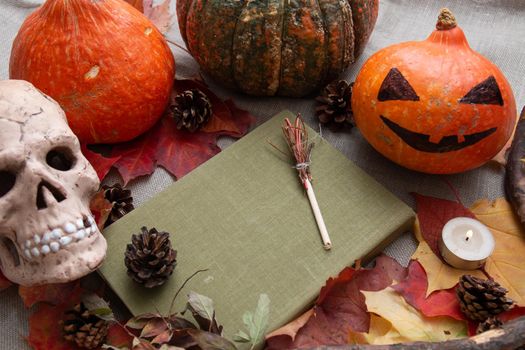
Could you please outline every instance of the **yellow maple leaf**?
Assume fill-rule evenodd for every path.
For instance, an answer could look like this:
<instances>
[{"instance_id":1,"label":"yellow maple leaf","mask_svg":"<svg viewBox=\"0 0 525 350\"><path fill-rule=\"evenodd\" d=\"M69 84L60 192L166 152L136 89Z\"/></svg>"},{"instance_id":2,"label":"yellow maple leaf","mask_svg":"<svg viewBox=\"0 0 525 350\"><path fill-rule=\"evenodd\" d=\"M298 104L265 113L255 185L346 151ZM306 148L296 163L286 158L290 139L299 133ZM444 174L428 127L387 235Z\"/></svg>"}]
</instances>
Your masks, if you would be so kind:
<instances>
[{"instance_id":1,"label":"yellow maple leaf","mask_svg":"<svg viewBox=\"0 0 525 350\"><path fill-rule=\"evenodd\" d=\"M391 323L385 319L373 313L370 316L370 327L368 333L360 333L350 330L348 341L349 344L366 344L383 345L401 343L406 341L399 333L398 331L394 329Z\"/></svg>"},{"instance_id":2,"label":"yellow maple leaf","mask_svg":"<svg viewBox=\"0 0 525 350\"><path fill-rule=\"evenodd\" d=\"M413 254L412 259L419 261L423 267L427 275L428 282L428 286L426 294L427 297L433 292L437 290L447 289L451 288L457 284L461 276L465 274L470 274L477 277L485 279L486 277L482 271L478 270L469 271L457 269L443 263L441 259L436 256L428 244L424 241L420 241L419 245L415 253Z\"/></svg>"},{"instance_id":3,"label":"yellow maple leaf","mask_svg":"<svg viewBox=\"0 0 525 350\"><path fill-rule=\"evenodd\" d=\"M350 333L349 340L357 343L380 344L388 344L404 342L420 341L431 342L444 341L464 337L467 335L467 331L465 322L456 320L450 317L426 317L417 310L408 304L403 297L391 288L387 288L377 292L372 292L362 291L366 299L367 310L372 313L371 321L371 325L369 333Z\"/></svg>"},{"instance_id":4,"label":"yellow maple leaf","mask_svg":"<svg viewBox=\"0 0 525 350\"><path fill-rule=\"evenodd\" d=\"M489 227L494 236L496 244L494 252L487 261L485 269L496 281L509 290L508 297L512 298L519 306L525 306L525 231L513 211L511 206L504 198L493 201L485 200L477 201L470 210L476 215L477 219ZM426 271L429 285L427 291L427 296L435 290L452 288L459 280L461 275L470 274L482 278L487 278L480 270L460 270L445 264L434 254L426 242L422 240L419 225L415 225L415 233L420 243L412 258L418 260Z\"/></svg>"}]
</instances>

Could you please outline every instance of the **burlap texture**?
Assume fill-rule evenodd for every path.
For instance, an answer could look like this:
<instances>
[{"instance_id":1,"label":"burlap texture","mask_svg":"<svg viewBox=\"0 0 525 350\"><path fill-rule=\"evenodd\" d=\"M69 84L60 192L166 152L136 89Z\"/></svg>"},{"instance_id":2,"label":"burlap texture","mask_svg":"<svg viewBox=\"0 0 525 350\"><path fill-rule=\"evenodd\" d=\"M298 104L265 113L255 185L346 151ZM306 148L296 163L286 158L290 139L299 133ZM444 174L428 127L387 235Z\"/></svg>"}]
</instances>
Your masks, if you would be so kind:
<instances>
[{"instance_id":1,"label":"burlap texture","mask_svg":"<svg viewBox=\"0 0 525 350\"><path fill-rule=\"evenodd\" d=\"M525 2L520 0L381 0L380 13L376 28L364 53L357 63L346 73L345 78L353 80L362 64L372 53L386 46L402 41L423 39L432 31L440 8L446 6L454 12L472 47L490 59L500 67L513 87L519 110L525 103L525 88L522 82L525 76L525 47L522 42L525 37ZM452 176L434 176L418 174L401 168L389 162L373 150L355 130L350 133L333 133L324 129L323 134L326 139L368 173L406 202L413 206L413 201L409 193L413 191L429 195L452 198L452 194L445 181L452 183L458 190L463 202L469 204L480 198L495 198L503 195L503 171L491 165L466 173ZM232 97L240 107L248 110L258 117L258 125L284 109L301 112L312 127L316 126L313 114L315 106L313 99L259 98L248 97L225 90L212 83L211 88L222 97ZM28 349L21 335L27 335L27 320L29 313L23 307L14 287L0 295L0 349ZM37 0L0 0L0 78L8 78L8 64L12 42L23 20L33 9L27 7ZM153 176L134 181L131 186L137 206L171 183L173 179L163 170L158 170ZM392 244L385 252L405 264L415 248L415 241L407 234ZM194 60L183 51L172 47L177 60L177 77L190 77L198 74L198 68ZM182 44L176 23L167 35L171 40ZM231 140L223 140L219 143L224 147L230 144ZM109 181L114 181L119 178L112 174ZM175 9L175 0L171 7Z\"/></svg>"}]
</instances>

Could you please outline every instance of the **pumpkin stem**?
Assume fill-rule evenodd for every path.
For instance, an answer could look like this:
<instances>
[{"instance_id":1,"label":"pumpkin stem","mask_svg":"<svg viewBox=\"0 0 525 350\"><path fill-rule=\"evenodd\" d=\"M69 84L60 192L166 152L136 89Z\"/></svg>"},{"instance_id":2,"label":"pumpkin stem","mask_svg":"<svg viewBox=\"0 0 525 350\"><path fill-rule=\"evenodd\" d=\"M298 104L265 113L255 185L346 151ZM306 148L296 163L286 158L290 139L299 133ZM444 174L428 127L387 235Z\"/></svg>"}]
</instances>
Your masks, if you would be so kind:
<instances>
[{"instance_id":1,"label":"pumpkin stem","mask_svg":"<svg viewBox=\"0 0 525 350\"><path fill-rule=\"evenodd\" d=\"M447 30L455 28L457 26L457 22L455 17L452 13L448 8L442 8L437 20L436 28L439 30Z\"/></svg>"}]
</instances>

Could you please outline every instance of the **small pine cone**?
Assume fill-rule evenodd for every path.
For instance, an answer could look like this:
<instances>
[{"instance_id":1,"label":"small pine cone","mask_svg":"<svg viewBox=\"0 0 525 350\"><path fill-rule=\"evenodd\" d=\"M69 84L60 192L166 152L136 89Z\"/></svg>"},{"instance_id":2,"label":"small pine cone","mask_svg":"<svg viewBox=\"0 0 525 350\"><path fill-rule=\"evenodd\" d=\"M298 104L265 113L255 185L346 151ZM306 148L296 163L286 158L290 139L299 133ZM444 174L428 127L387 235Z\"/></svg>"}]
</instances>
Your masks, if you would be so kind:
<instances>
[{"instance_id":1,"label":"small pine cone","mask_svg":"<svg viewBox=\"0 0 525 350\"><path fill-rule=\"evenodd\" d=\"M468 317L473 320L484 321L490 317L501 313L511 308L514 303L512 299L506 297L507 290L499 285L498 283L492 280L485 280L469 275L463 275L460 279L458 287L456 289L456 293L459 300L461 311Z\"/></svg>"},{"instance_id":2,"label":"small pine cone","mask_svg":"<svg viewBox=\"0 0 525 350\"><path fill-rule=\"evenodd\" d=\"M159 232L154 228L148 231L147 227L142 227L142 233L132 235L132 243L127 245L125 256L125 263L128 275L136 282L143 285L147 288L152 288L164 284L171 275L176 265L176 258L177 252L172 249L168 232Z\"/></svg>"},{"instance_id":3,"label":"small pine cone","mask_svg":"<svg viewBox=\"0 0 525 350\"><path fill-rule=\"evenodd\" d=\"M212 115L212 106L210 101L206 95L201 91L197 89L192 89L183 92L175 97L175 100L171 107L172 114L177 126L177 129L185 129L191 132L194 132L206 123Z\"/></svg>"},{"instance_id":4,"label":"small pine cone","mask_svg":"<svg viewBox=\"0 0 525 350\"><path fill-rule=\"evenodd\" d=\"M320 104L316 109L316 114L319 120L323 124L329 124L333 126L343 126L345 125L353 127L353 114L351 106L351 96L354 83L349 83L344 80L336 80L325 87L321 93L316 99Z\"/></svg>"},{"instance_id":5,"label":"small pine cone","mask_svg":"<svg viewBox=\"0 0 525 350\"><path fill-rule=\"evenodd\" d=\"M85 307L83 303L81 303L74 306L74 308L65 312L65 316L62 322L63 337L68 341L76 343L77 347L88 349L95 349L104 343L108 332L109 323L93 314Z\"/></svg>"},{"instance_id":6,"label":"small pine cone","mask_svg":"<svg viewBox=\"0 0 525 350\"><path fill-rule=\"evenodd\" d=\"M477 328L476 333L477 334L479 334L487 331L493 329L500 328L504 324L496 317L489 317L489 318L484 321L485 322L480 322Z\"/></svg>"},{"instance_id":7,"label":"small pine cone","mask_svg":"<svg viewBox=\"0 0 525 350\"><path fill-rule=\"evenodd\" d=\"M131 195L131 190L123 189L120 184L117 183L112 186L103 185L104 195L105 199L112 203L112 208L109 216L105 224L105 228L106 227L118 220L128 213L134 210L133 199Z\"/></svg>"}]
</instances>

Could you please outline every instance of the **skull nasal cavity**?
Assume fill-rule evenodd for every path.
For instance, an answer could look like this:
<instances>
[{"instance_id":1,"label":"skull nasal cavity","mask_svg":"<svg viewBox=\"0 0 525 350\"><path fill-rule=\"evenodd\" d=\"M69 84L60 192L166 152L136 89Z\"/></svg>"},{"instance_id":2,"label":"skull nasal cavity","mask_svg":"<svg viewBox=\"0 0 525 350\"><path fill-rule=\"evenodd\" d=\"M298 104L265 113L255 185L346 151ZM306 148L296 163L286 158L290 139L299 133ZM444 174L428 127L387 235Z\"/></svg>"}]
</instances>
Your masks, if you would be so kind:
<instances>
[{"instance_id":1,"label":"skull nasal cavity","mask_svg":"<svg viewBox=\"0 0 525 350\"><path fill-rule=\"evenodd\" d=\"M46 181L42 181L38 186L36 202L37 207L39 210L44 209L52 205L53 202L60 202L66 199L66 196L58 189ZM52 196L52 199L49 195L49 192Z\"/></svg>"}]
</instances>

